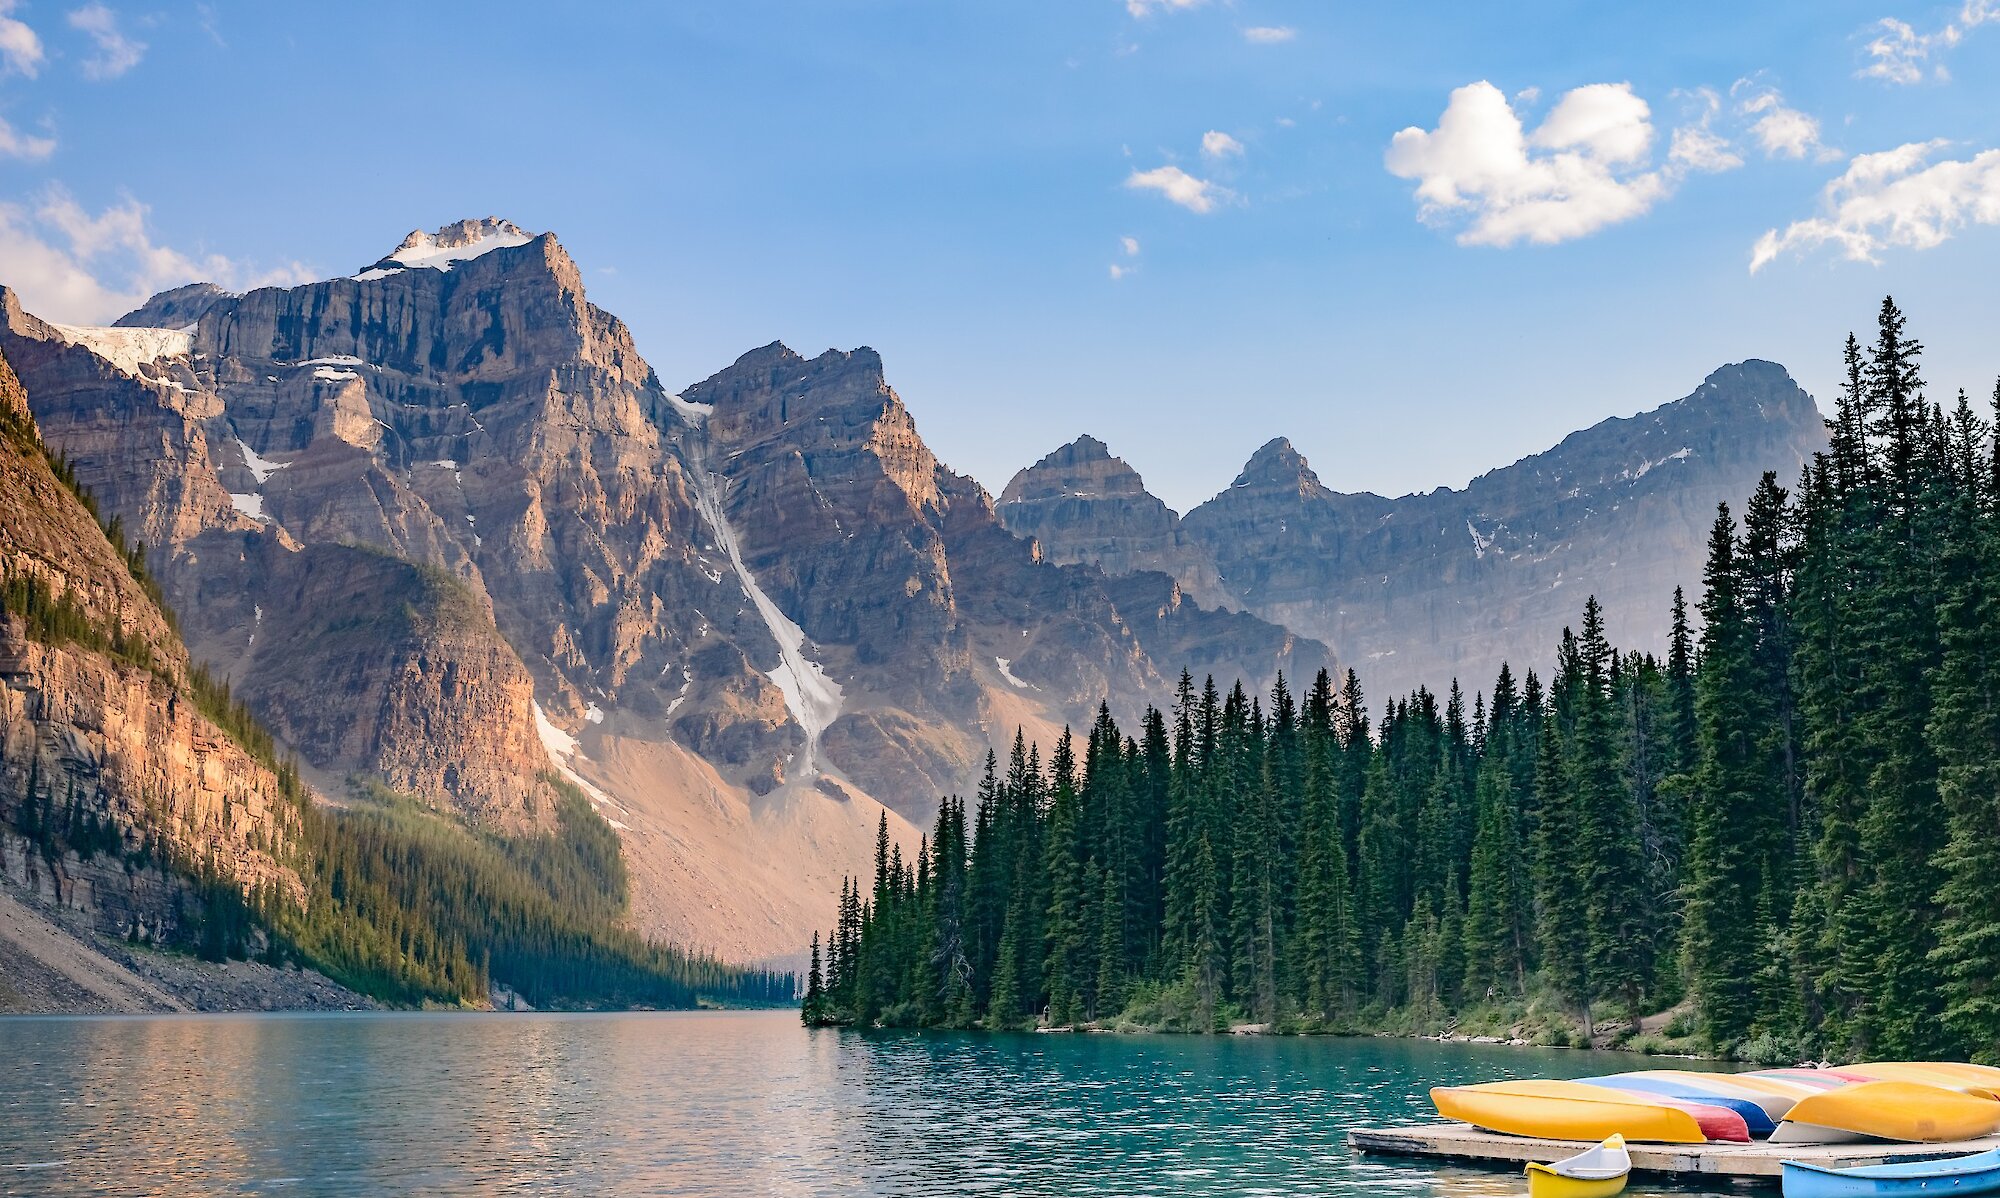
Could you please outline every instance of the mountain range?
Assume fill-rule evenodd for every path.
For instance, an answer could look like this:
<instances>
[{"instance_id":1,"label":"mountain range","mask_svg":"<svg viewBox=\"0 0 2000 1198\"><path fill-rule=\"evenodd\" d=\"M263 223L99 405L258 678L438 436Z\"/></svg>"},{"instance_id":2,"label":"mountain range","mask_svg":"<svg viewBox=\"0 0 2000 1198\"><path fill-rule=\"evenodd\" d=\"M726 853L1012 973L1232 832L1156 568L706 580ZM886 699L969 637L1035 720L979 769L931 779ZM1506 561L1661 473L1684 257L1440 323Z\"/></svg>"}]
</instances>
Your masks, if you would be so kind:
<instances>
[{"instance_id":1,"label":"mountain range","mask_svg":"<svg viewBox=\"0 0 2000 1198\"><path fill-rule=\"evenodd\" d=\"M1226 491L1181 517L1100 441L1083 436L1017 474L998 498L936 460L872 349L803 356L778 343L749 351L709 378L669 389L640 356L624 323L588 302L579 269L555 238L488 217L416 234L353 276L238 295L201 283L163 293L106 329L48 324L0 287L0 354L14 365L41 435L143 552L187 643L302 761L307 781L331 799L368 780L505 835L554 828L553 772L580 786L624 839L636 922L648 932L744 961L792 954L828 919L841 874L862 872L881 820L908 846L942 794L970 790L990 750L1005 754L1018 729L1043 746L1106 702L1123 724L1170 698L1183 668L1264 690L1277 678L1354 667L1376 701L1418 685L1484 687L1502 659L1539 668L1589 593L1604 600L1621 645L1661 649L1672 587L1698 582L1703 539L1717 501L1741 501L1767 469L1788 481L1826 436L1814 403L1778 365L1753 361L1720 368L1683 399L1576 433L1555 448L1452 489L1393 499L1331 491L1286 441L1265 445Z\"/></svg>"}]
</instances>

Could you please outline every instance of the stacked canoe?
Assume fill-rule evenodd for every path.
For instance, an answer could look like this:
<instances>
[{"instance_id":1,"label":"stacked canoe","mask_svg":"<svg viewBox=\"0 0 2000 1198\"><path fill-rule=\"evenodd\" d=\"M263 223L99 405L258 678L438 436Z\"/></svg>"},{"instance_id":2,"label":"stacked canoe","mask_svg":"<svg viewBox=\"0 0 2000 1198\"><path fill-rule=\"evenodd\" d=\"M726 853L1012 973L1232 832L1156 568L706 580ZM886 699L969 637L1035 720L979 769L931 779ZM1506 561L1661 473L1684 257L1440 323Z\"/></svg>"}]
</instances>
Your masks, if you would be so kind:
<instances>
[{"instance_id":1,"label":"stacked canoe","mask_svg":"<svg viewBox=\"0 0 2000 1198\"><path fill-rule=\"evenodd\" d=\"M2000 1068L1952 1063L1874 1062L1829 1069L1780 1069L1731 1074L1659 1069L1568 1081L1518 1080L1432 1089L1431 1098L1442 1115L1494 1132L1550 1139L1598 1141L1619 1134L1629 1141L1679 1143L1767 1141L1782 1144L1829 1143L1866 1141L1949 1142L2000 1134Z\"/></svg>"}]
</instances>

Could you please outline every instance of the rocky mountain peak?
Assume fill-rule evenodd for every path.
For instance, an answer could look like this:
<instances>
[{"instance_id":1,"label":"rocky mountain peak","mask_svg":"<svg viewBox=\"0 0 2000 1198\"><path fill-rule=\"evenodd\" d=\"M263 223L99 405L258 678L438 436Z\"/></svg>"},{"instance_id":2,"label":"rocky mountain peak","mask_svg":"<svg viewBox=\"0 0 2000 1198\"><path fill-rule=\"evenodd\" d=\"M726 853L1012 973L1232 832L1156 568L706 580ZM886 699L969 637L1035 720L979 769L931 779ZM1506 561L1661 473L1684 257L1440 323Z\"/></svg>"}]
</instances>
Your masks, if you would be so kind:
<instances>
[{"instance_id":1,"label":"rocky mountain peak","mask_svg":"<svg viewBox=\"0 0 2000 1198\"><path fill-rule=\"evenodd\" d=\"M1061 564L1090 563L1118 577L1150 571L1168 574L1183 592L1210 611L1239 606L1225 589L1211 557L1182 533L1179 516L1146 489L1140 475L1096 437L1085 435L1053 451L1012 478L996 506L996 513L1007 530L1038 543L1046 560Z\"/></svg>"},{"instance_id":2,"label":"rocky mountain peak","mask_svg":"<svg viewBox=\"0 0 2000 1198\"><path fill-rule=\"evenodd\" d=\"M179 329L195 323L211 308L223 300L234 298L234 294L213 283L199 282L176 287L156 294L140 307L115 320L112 327L162 328Z\"/></svg>"},{"instance_id":3,"label":"rocky mountain peak","mask_svg":"<svg viewBox=\"0 0 2000 1198\"><path fill-rule=\"evenodd\" d=\"M1301 496L1326 490L1308 463L1287 438L1281 436L1272 439L1255 451L1233 483L1233 487L1272 486L1289 489L1294 487Z\"/></svg>"},{"instance_id":4,"label":"rocky mountain peak","mask_svg":"<svg viewBox=\"0 0 2000 1198\"><path fill-rule=\"evenodd\" d=\"M495 216L450 223L433 232L414 230L389 254L355 277L365 280L382 277L408 269L424 268L448 271L458 264L498 249L527 245L538 238L513 223Z\"/></svg>"},{"instance_id":5,"label":"rocky mountain peak","mask_svg":"<svg viewBox=\"0 0 2000 1198\"><path fill-rule=\"evenodd\" d=\"M1003 493L1000 502L1004 504L1038 501L1066 496L1095 497L1144 497L1157 503L1146 491L1141 476L1120 458L1112 455L1104 442L1086 434L1046 455L1032 466L1017 472Z\"/></svg>"}]
</instances>

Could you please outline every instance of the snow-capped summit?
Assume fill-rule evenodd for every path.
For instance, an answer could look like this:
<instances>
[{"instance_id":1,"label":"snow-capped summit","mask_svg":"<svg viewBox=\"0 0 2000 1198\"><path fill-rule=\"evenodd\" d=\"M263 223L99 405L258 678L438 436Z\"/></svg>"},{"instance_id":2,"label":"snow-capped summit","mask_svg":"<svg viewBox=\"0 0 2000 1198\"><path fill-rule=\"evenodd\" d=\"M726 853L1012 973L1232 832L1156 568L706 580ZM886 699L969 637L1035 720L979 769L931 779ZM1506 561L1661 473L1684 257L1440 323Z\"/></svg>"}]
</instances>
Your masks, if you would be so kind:
<instances>
[{"instance_id":1,"label":"snow-capped summit","mask_svg":"<svg viewBox=\"0 0 2000 1198\"><path fill-rule=\"evenodd\" d=\"M412 231L393 252L356 276L360 280L379 279L406 269L424 268L448 271L458 263L478 257L495 249L525 245L535 237L513 223L496 217L463 220L443 226L435 232Z\"/></svg>"}]
</instances>

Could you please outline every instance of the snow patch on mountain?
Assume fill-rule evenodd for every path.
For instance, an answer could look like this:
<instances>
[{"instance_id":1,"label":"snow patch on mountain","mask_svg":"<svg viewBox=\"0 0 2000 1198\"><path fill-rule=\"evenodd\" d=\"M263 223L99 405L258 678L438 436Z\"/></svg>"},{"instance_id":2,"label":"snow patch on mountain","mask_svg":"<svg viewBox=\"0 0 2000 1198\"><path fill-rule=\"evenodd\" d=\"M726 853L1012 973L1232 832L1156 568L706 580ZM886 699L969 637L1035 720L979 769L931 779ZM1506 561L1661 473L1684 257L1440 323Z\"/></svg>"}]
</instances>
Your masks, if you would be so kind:
<instances>
[{"instance_id":1,"label":"snow patch on mountain","mask_svg":"<svg viewBox=\"0 0 2000 1198\"><path fill-rule=\"evenodd\" d=\"M246 467L250 470L257 483L261 486L276 472L286 467L291 463L271 461L258 454L239 438L238 446Z\"/></svg>"},{"instance_id":2,"label":"snow patch on mountain","mask_svg":"<svg viewBox=\"0 0 2000 1198\"><path fill-rule=\"evenodd\" d=\"M413 230L392 253L354 277L362 281L384 278L407 269L430 269L448 271L457 265L495 250L528 244L536 237L508 221L489 217L478 220L468 220L445 226L434 233Z\"/></svg>"},{"instance_id":3,"label":"snow patch on mountain","mask_svg":"<svg viewBox=\"0 0 2000 1198\"><path fill-rule=\"evenodd\" d=\"M689 447L697 507L710 525L744 589L767 626L779 650L780 664L767 675L782 693L789 713L805 732L806 740L802 777L811 778L819 773L819 748L823 732L841 715L843 691L805 651L805 633L766 594L742 560L738 539L724 512L717 477L706 468L704 447L698 444Z\"/></svg>"},{"instance_id":4,"label":"snow patch on mountain","mask_svg":"<svg viewBox=\"0 0 2000 1198\"><path fill-rule=\"evenodd\" d=\"M532 714L539 739L560 773L569 781L576 786L598 807L607 806L622 810L607 794L580 775L574 768L574 761L581 757L587 760L576 737L555 726L547 717L538 700L531 700Z\"/></svg>"},{"instance_id":5,"label":"snow patch on mountain","mask_svg":"<svg viewBox=\"0 0 2000 1198\"><path fill-rule=\"evenodd\" d=\"M52 325L67 344L83 346L128 376L139 377L141 366L166 358L191 355L194 324L176 329L129 327L68 326Z\"/></svg>"}]
</instances>

